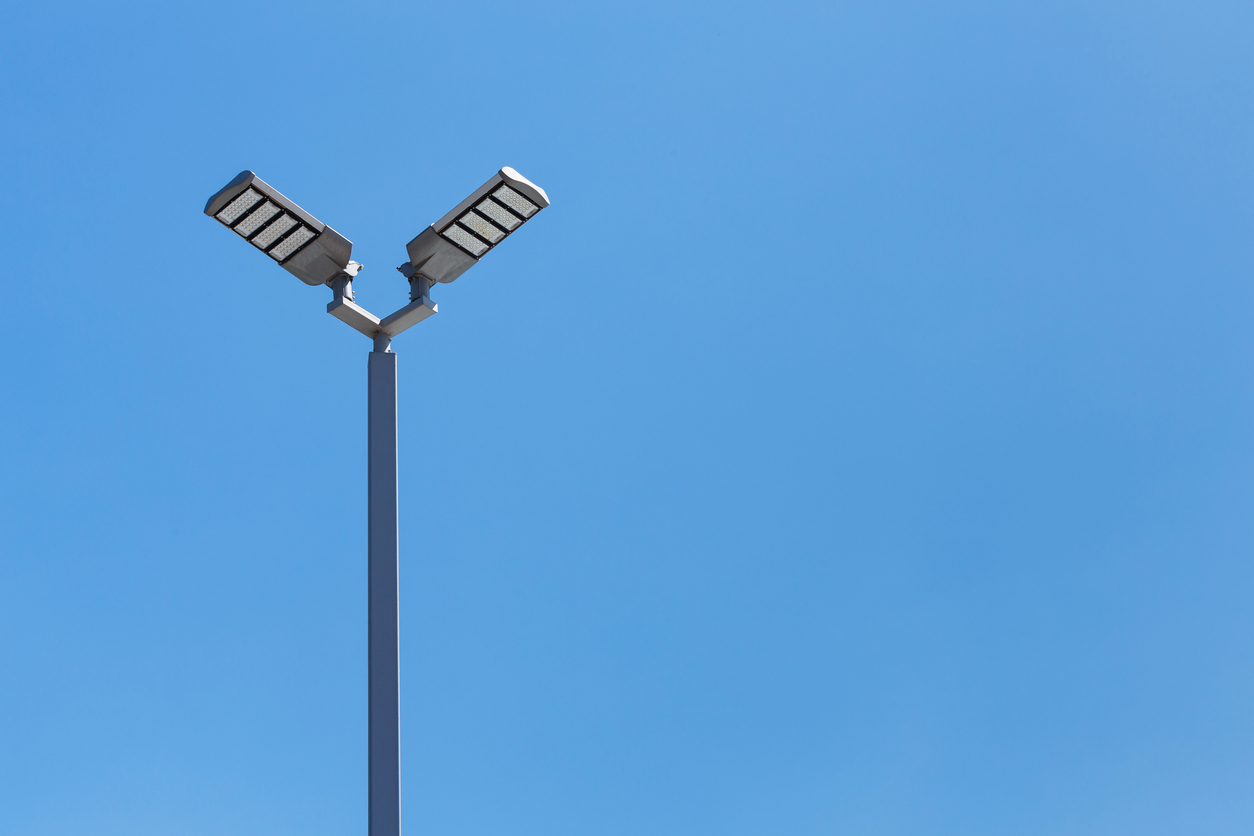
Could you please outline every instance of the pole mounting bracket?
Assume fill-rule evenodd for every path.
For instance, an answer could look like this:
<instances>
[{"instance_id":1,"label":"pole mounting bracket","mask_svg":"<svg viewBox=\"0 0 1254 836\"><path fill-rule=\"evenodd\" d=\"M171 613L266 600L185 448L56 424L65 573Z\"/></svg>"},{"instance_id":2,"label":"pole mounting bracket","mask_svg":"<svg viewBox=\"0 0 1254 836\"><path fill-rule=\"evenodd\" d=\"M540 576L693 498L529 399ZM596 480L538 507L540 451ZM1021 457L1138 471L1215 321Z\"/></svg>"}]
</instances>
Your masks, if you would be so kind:
<instances>
[{"instance_id":1,"label":"pole mounting bracket","mask_svg":"<svg viewBox=\"0 0 1254 836\"><path fill-rule=\"evenodd\" d=\"M415 297L415 285L411 279L411 303L381 319L356 303L352 287L353 280L363 266L355 262L350 262L347 268L328 282L335 295L327 307L327 312L349 325L364 335L373 339L380 335L392 338L439 311L429 296L429 286L422 287L420 293Z\"/></svg>"}]
</instances>

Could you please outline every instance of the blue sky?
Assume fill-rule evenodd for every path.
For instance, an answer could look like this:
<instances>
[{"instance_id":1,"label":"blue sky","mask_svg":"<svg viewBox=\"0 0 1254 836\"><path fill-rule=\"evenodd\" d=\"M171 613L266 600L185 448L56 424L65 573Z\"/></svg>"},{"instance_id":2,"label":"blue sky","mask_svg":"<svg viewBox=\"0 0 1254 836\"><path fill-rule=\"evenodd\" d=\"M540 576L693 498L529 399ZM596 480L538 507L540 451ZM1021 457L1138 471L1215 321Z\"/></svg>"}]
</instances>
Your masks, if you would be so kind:
<instances>
[{"instance_id":1,"label":"blue sky","mask_svg":"<svg viewBox=\"0 0 1254 836\"><path fill-rule=\"evenodd\" d=\"M1242 3L216 3L37 4L9 9L0 94L1 235L8 273L0 393L0 833L10 834L365 834L365 339L324 313L330 291L306 287L200 213L207 197L248 167L355 242L358 301L381 314L404 302L403 244L505 164L545 187L553 205L457 282L434 290L441 313L395 341L400 363L402 748L405 832L474 836L541 834L1248 834L1254 827L1254 460L1251 9Z\"/></svg>"}]
</instances>

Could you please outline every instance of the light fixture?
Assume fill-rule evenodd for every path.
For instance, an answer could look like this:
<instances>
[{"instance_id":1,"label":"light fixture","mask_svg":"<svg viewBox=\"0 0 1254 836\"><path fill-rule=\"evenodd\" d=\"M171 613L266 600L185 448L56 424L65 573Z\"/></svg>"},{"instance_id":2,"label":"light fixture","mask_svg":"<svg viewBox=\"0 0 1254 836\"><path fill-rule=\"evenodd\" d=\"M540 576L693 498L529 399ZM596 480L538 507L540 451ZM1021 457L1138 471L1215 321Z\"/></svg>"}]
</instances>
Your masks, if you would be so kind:
<instances>
[{"instance_id":1,"label":"light fixture","mask_svg":"<svg viewBox=\"0 0 1254 836\"><path fill-rule=\"evenodd\" d=\"M432 283L445 283L453 281L528 220L549 204L546 192L513 170L506 166L443 217L422 232L406 246L410 261L400 269L410 278L421 277Z\"/></svg>"},{"instance_id":2,"label":"light fixture","mask_svg":"<svg viewBox=\"0 0 1254 836\"><path fill-rule=\"evenodd\" d=\"M545 191L509 167L504 167L472 194L406 245L410 261L398 268L410 282L410 304L382 319L356 304L351 284L363 266L351 260L352 243L248 170L243 172L208 200L205 211L309 285L327 284L336 293L327 311L371 338L391 338L439 310L429 297L431 284L453 281L550 203Z\"/></svg>"},{"instance_id":3,"label":"light fixture","mask_svg":"<svg viewBox=\"0 0 1254 836\"><path fill-rule=\"evenodd\" d=\"M333 229L319 221L250 171L244 171L208 200L204 212L216 219L274 259L283 267L309 285L316 286L330 282L350 265L352 243Z\"/></svg>"}]
</instances>

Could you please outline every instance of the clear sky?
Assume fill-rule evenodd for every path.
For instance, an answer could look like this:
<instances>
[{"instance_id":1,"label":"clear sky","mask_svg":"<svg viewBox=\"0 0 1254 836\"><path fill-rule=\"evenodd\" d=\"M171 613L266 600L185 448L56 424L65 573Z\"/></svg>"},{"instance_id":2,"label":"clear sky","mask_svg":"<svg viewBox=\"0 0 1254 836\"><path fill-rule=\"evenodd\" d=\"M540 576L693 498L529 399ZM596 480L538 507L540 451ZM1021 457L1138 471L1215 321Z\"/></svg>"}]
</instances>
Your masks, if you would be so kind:
<instances>
[{"instance_id":1,"label":"clear sky","mask_svg":"<svg viewBox=\"0 0 1254 836\"><path fill-rule=\"evenodd\" d=\"M505 164L545 187L553 205L457 282L434 289L440 314L399 338L403 824L409 836L1249 834L1254 831L1254 245L1254 12L1248 2L228 3L15 4L7 9L0 65L0 232L7 283L0 349L0 833L4 836L339 836L366 833L365 338L324 313L331 292L305 286L201 213L206 198L247 167L354 241L359 302L381 314L404 303L404 244Z\"/></svg>"}]
</instances>

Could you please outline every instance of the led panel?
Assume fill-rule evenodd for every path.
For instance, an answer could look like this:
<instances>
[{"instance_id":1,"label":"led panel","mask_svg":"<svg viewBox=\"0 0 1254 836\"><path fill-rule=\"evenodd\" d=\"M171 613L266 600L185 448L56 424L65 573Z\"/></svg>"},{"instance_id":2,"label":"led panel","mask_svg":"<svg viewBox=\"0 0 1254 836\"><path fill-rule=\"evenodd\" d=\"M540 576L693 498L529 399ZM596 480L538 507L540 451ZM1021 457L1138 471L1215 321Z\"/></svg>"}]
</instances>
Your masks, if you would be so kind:
<instances>
[{"instance_id":1,"label":"led panel","mask_svg":"<svg viewBox=\"0 0 1254 836\"><path fill-rule=\"evenodd\" d=\"M244 213L262 199L262 194L255 189L249 188L224 207L215 217L229 226Z\"/></svg>"},{"instance_id":2,"label":"led panel","mask_svg":"<svg viewBox=\"0 0 1254 836\"><path fill-rule=\"evenodd\" d=\"M502 185L492 194L495 198L520 215L526 220L538 211L539 207L508 186Z\"/></svg>"},{"instance_id":3,"label":"led panel","mask_svg":"<svg viewBox=\"0 0 1254 836\"><path fill-rule=\"evenodd\" d=\"M478 258L488 250L489 246L459 226L452 224L442 233L445 237Z\"/></svg>"},{"instance_id":4,"label":"led panel","mask_svg":"<svg viewBox=\"0 0 1254 836\"><path fill-rule=\"evenodd\" d=\"M522 220L495 201L489 198L479 203L476 210L511 232L521 224Z\"/></svg>"},{"instance_id":5,"label":"led panel","mask_svg":"<svg viewBox=\"0 0 1254 836\"><path fill-rule=\"evenodd\" d=\"M273 247L268 253L272 257L281 262L287 258L316 235L314 231L307 227L301 226Z\"/></svg>"},{"instance_id":6,"label":"led panel","mask_svg":"<svg viewBox=\"0 0 1254 836\"><path fill-rule=\"evenodd\" d=\"M472 210L459 219L460 224L466 227L479 236L487 240L494 245L504 238L507 233L498 228L485 218Z\"/></svg>"},{"instance_id":7,"label":"led panel","mask_svg":"<svg viewBox=\"0 0 1254 836\"><path fill-rule=\"evenodd\" d=\"M251 235L266 222L279 213L280 208L272 202L268 201L253 211L234 227L235 231L246 238Z\"/></svg>"},{"instance_id":8,"label":"led panel","mask_svg":"<svg viewBox=\"0 0 1254 836\"><path fill-rule=\"evenodd\" d=\"M295 217L283 213L252 239L254 245L263 250L267 248L298 223Z\"/></svg>"}]
</instances>

